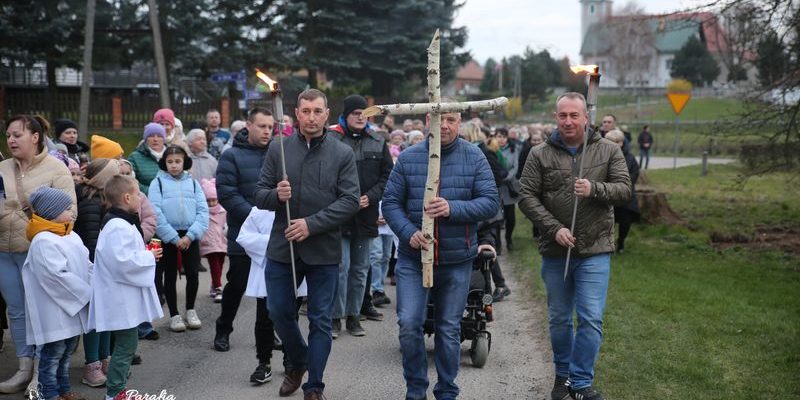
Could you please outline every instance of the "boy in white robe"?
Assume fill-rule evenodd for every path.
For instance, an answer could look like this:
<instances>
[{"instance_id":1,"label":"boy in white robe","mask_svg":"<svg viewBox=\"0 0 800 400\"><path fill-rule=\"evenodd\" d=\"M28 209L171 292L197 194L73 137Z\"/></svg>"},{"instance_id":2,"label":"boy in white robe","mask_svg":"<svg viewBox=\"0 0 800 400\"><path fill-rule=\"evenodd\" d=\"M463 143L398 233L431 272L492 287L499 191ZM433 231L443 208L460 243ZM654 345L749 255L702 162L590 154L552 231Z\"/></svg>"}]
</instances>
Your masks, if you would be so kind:
<instances>
[{"instance_id":1,"label":"boy in white robe","mask_svg":"<svg viewBox=\"0 0 800 400\"><path fill-rule=\"evenodd\" d=\"M73 213L71 209L72 201L68 194L58 189L42 186L31 194L29 201L33 211L26 233L31 245L22 269L23 286L25 290L26 328L27 345L41 346L39 368L39 397L45 399L74 399L83 397L71 391L69 379L70 358L78 342L78 337L87 331L87 306L91 297L91 285L92 265L89 259L89 253L79 236L72 231Z\"/></svg>"},{"instance_id":2,"label":"boy in white robe","mask_svg":"<svg viewBox=\"0 0 800 400\"><path fill-rule=\"evenodd\" d=\"M99 332L111 331L114 345L108 370L106 400L127 399L126 388L128 373L138 345L138 326L143 322L150 322L163 316L154 282L156 261L162 254L162 249L146 250L138 216L140 201L138 185L132 178L125 176L115 176L104 187L104 196L111 206L103 220L95 252L95 270L92 299L89 312L89 326Z\"/></svg>"}]
</instances>

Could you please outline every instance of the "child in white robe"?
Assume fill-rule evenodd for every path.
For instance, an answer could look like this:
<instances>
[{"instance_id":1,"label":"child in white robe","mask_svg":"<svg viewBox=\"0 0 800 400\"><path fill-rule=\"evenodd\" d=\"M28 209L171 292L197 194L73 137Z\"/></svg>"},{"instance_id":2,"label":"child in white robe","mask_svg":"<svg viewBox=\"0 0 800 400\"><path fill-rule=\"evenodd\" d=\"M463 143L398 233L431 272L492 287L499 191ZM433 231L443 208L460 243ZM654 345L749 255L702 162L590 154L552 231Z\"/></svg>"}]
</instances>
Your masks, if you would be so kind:
<instances>
[{"instance_id":1,"label":"child in white robe","mask_svg":"<svg viewBox=\"0 0 800 400\"><path fill-rule=\"evenodd\" d=\"M91 292L92 265L89 259L89 252L78 235L72 231L73 216L71 196L61 190L42 186L31 194L29 201L34 213L31 218L26 233L31 245L21 272L25 291L26 328L27 344L41 346L39 368L39 396L44 399L81 398L78 394L72 392L69 379L70 358L78 342L79 335L87 332L87 315Z\"/></svg>"},{"instance_id":2,"label":"child in white robe","mask_svg":"<svg viewBox=\"0 0 800 400\"><path fill-rule=\"evenodd\" d=\"M154 282L156 261L161 255L162 249L146 250L137 212L141 201L137 182L128 176L114 176L105 186L104 195L111 208L104 217L95 252L96 263L92 299L89 312L89 326L99 332L111 331L114 344L106 382L106 399L125 399L128 373L138 345L138 326L144 322L150 322L163 316Z\"/></svg>"}]
</instances>

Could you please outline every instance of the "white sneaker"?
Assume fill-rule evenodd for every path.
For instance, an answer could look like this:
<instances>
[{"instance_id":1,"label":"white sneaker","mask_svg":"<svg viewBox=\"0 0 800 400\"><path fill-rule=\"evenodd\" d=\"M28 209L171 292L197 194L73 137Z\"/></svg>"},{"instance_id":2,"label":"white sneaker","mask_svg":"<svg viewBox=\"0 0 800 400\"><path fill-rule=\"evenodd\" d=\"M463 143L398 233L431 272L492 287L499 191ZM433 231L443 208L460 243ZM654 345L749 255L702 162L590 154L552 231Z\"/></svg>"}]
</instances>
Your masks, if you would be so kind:
<instances>
[{"instance_id":1,"label":"white sneaker","mask_svg":"<svg viewBox=\"0 0 800 400\"><path fill-rule=\"evenodd\" d=\"M186 322L189 329L200 329L202 325L201 321L199 319L195 310L191 309L186 311Z\"/></svg>"},{"instance_id":2,"label":"white sneaker","mask_svg":"<svg viewBox=\"0 0 800 400\"><path fill-rule=\"evenodd\" d=\"M222 299L223 288L221 287L215 289L216 294L215 292L214 301L216 303L221 303Z\"/></svg>"},{"instance_id":3,"label":"white sneaker","mask_svg":"<svg viewBox=\"0 0 800 400\"><path fill-rule=\"evenodd\" d=\"M172 317L171 318L170 325L169 327L171 331L176 332L182 332L186 330L186 326L184 323L183 319L180 315L176 315Z\"/></svg>"},{"instance_id":4,"label":"white sneaker","mask_svg":"<svg viewBox=\"0 0 800 400\"><path fill-rule=\"evenodd\" d=\"M213 299L216 295L217 293L217 289L212 286L211 285L209 292L209 297Z\"/></svg>"}]
</instances>

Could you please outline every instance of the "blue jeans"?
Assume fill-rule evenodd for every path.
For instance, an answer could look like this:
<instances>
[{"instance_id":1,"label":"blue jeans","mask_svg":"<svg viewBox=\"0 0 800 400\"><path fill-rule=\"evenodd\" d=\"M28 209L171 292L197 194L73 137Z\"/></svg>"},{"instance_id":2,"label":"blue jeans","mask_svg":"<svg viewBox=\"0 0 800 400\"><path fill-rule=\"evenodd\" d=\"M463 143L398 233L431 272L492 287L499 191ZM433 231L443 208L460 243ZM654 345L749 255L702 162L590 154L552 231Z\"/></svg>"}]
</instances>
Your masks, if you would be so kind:
<instances>
[{"instance_id":1,"label":"blue jeans","mask_svg":"<svg viewBox=\"0 0 800 400\"><path fill-rule=\"evenodd\" d=\"M371 287L373 291L384 292L384 281L387 275L391 256L392 245L394 237L393 235L380 235L373 240L372 246L370 252L370 261L372 272L372 278Z\"/></svg>"},{"instance_id":2,"label":"blue jeans","mask_svg":"<svg viewBox=\"0 0 800 400\"><path fill-rule=\"evenodd\" d=\"M283 343L284 351L291 369L308 369L308 380L303 386L303 390L324 389L323 376L332 344L331 327L331 318L339 268L337 264L321 265L309 265L298 259L296 263L297 282L293 283L291 264L284 264L268 258L265 273L269 313L278 334ZM305 277L308 289L307 304L307 315L309 323L308 346L304 340L299 327L294 286L300 284Z\"/></svg>"},{"instance_id":3,"label":"blue jeans","mask_svg":"<svg viewBox=\"0 0 800 400\"><path fill-rule=\"evenodd\" d=\"M27 345L26 338L25 294L21 276L21 270L28 253L14 253L0 252L0 291L7 305L10 333L15 346L16 355L18 358L25 357L34 358L34 346Z\"/></svg>"},{"instance_id":4,"label":"blue jeans","mask_svg":"<svg viewBox=\"0 0 800 400\"><path fill-rule=\"evenodd\" d=\"M569 377L572 387L577 390L592 385L594 374L594 365L598 355L602 339L602 325L607 293L610 269L610 255L606 253L585 258L570 259L569 273L565 282L563 272L566 259L554 258L543 258L541 274L546 287L549 318L549 326L556 376ZM573 309L577 313L578 329L573 332Z\"/></svg>"},{"instance_id":5,"label":"blue jeans","mask_svg":"<svg viewBox=\"0 0 800 400\"><path fill-rule=\"evenodd\" d=\"M650 155L650 149L648 148L640 148L640 156L639 163L640 167L646 169L649 167ZM643 163L644 160L647 163Z\"/></svg>"},{"instance_id":6,"label":"blue jeans","mask_svg":"<svg viewBox=\"0 0 800 400\"><path fill-rule=\"evenodd\" d=\"M69 379L70 358L77 345L79 336L42 345L39 366L39 376L40 394L43 399L54 399L60 395L71 391Z\"/></svg>"},{"instance_id":7,"label":"blue jeans","mask_svg":"<svg viewBox=\"0 0 800 400\"><path fill-rule=\"evenodd\" d=\"M364 297L369 269L369 254L373 237L343 237L341 241L342 251L342 258L338 273L338 280L333 311L333 319L339 319L349 316L359 316Z\"/></svg>"},{"instance_id":8,"label":"blue jeans","mask_svg":"<svg viewBox=\"0 0 800 400\"><path fill-rule=\"evenodd\" d=\"M434 388L435 399L456 399L459 393L459 387L454 382L458 373L460 361L461 328L460 323L466 304L473 261L456 264L434 266L433 288L429 289L422 286L422 267L419 258L412 259L400 253L395 269L397 284L397 308L399 331L399 340L402 354L404 375L407 387L406 399L424 399L429 384L427 370L427 357L423 333L423 328L429 295L435 308L435 351L434 358L438 376L438 381Z\"/></svg>"}]
</instances>

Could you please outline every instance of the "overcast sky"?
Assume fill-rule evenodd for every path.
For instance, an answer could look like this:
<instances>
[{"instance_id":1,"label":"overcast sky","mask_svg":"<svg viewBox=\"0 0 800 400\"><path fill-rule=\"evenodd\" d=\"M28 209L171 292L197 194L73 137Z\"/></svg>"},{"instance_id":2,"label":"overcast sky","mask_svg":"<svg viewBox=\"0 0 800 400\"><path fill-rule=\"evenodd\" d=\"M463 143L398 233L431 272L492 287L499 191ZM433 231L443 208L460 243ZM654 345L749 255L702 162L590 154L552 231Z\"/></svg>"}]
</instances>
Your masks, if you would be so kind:
<instances>
[{"instance_id":1,"label":"overcast sky","mask_svg":"<svg viewBox=\"0 0 800 400\"><path fill-rule=\"evenodd\" d=\"M457 26L464 26L468 28L469 36L466 48L471 50L473 57L482 65L490 57L498 60L505 56L523 53L527 45L537 51L545 48L556 58L567 56L573 61L579 60L581 23L580 18L581 6L578 0L466 0L466 4L460 9L455 22ZM648 13L663 13L700 5L707 4L710 0L640 0L636 2L645 8ZM619 8L625 5L627 1L614 1L614 8Z\"/></svg>"}]
</instances>

